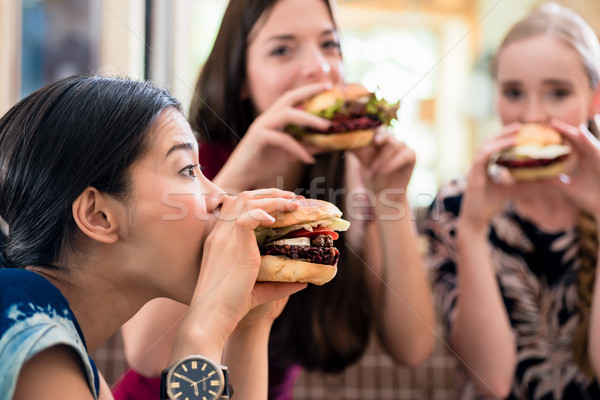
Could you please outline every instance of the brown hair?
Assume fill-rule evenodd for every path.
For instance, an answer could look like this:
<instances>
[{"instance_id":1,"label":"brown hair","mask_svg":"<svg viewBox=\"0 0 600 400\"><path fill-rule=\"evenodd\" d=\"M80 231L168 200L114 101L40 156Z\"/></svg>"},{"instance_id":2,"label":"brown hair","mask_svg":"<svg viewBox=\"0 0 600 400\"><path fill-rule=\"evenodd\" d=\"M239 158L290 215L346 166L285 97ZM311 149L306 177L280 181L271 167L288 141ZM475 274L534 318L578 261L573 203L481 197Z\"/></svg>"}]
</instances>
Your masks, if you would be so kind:
<instances>
[{"instance_id":1,"label":"brown hair","mask_svg":"<svg viewBox=\"0 0 600 400\"><path fill-rule=\"evenodd\" d=\"M336 242L342 253L336 278L324 287L311 285L290 298L282 314L275 322L270 339L270 353L288 362L301 363L306 369L317 369L331 372L340 371L360 357L366 348L372 323L371 310L360 264L360 257L347 249L343 234ZM258 21L271 10L278 0L231 0L226 10L212 50L198 77L190 107L190 124L201 140L210 143L214 141L234 147L241 140L256 116L251 101L240 96L246 77L246 54L249 35ZM333 202L344 212L343 199L329 197L331 189L344 188L345 165L339 152L316 156L317 162L307 170L300 192L304 193L314 178L325 178L322 193L315 197ZM334 10L328 0L323 0L328 10L335 26Z\"/></svg>"},{"instance_id":2,"label":"brown hair","mask_svg":"<svg viewBox=\"0 0 600 400\"><path fill-rule=\"evenodd\" d=\"M554 3L548 3L538 8L511 28L504 38L491 65L492 76L496 77L498 56L507 45L515 41L537 35L550 35L558 38L577 51L589 79L590 87L596 89L600 80L600 44L596 35L589 25L578 15L571 10ZM598 250L597 229L593 217L583 212L579 214L578 224L580 253L579 258L578 283L578 293L580 321L572 341L574 360L588 376L594 376L588 354L589 321ZM600 137L600 131L598 125L594 119L589 119L589 129L596 137Z\"/></svg>"}]
</instances>

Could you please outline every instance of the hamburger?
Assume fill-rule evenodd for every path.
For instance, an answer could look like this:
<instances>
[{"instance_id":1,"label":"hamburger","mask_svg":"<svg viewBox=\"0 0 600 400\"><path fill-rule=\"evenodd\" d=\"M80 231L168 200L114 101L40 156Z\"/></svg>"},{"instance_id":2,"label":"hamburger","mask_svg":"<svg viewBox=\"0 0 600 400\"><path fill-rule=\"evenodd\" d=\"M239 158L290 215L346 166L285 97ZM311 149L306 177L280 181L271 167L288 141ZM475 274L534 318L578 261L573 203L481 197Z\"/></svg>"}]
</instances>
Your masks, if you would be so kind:
<instances>
[{"instance_id":1,"label":"hamburger","mask_svg":"<svg viewBox=\"0 0 600 400\"><path fill-rule=\"evenodd\" d=\"M261 263L257 281L298 282L305 282L321 285L333 279L337 272L337 264L339 257L339 250L333 246L333 241L339 237L337 231L346 231L350 223L340 218L343 213L334 205L325 201L310 199L301 199L298 208L294 211L275 215L276 221L270 226L256 228L255 233L261 255Z\"/></svg>"},{"instance_id":2,"label":"hamburger","mask_svg":"<svg viewBox=\"0 0 600 400\"><path fill-rule=\"evenodd\" d=\"M570 147L566 145L561 135L555 130L547 125L530 123L524 124L517 133L515 145L497 154L495 163L506 168L516 181L527 181L553 178L560 175L564 170L566 161L571 151Z\"/></svg>"},{"instance_id":3,"label":"hamburger","mask_svg":"<svg viewBox=\"0 0 600 400\"><path fill-rule=\"evenodd\" d=\"M323 118L330 120L332 123L327 131L318 131L311 128L294 125L290 125L285 129L299 140L308 143L330 150L344 150L363 147L371 144L375 135L375 129L382 125L389 125L396 116L399 106L399 101L395 103L390 103L383 99L378 99L375 94L366 89L362 84L354 84L339 85L318 94L300 103L299 108Z\"/></svg>"}]
</instances>

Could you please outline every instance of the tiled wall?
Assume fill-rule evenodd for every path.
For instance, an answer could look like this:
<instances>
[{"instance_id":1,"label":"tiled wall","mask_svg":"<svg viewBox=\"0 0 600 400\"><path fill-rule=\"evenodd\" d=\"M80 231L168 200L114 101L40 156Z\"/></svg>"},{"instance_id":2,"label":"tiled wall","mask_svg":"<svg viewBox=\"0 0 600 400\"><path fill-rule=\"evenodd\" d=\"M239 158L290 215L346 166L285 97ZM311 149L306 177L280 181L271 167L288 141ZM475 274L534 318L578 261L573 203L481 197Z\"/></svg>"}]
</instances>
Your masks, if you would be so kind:
<instances>
[{"instance_id":1,"label":"tiled wall","mask_svg":"<svg viewBox=\"0 0 600 400\"><path fill-rule=\"evenodd\" d=\"M455 364L441 340L436 340L436 346L434 352L427 362L416 368L401 367L394 364L389 356L383 352L377 341L373 338L365 355L357 364L347 369L343 374L332 376L327 376L311 373L303 373L300 377L295 389L294 400L350 400L367 399L390 400L394 399L411 400L448 400L457 398L452 386L452 374Z\"/></svg>"}]
</instances>

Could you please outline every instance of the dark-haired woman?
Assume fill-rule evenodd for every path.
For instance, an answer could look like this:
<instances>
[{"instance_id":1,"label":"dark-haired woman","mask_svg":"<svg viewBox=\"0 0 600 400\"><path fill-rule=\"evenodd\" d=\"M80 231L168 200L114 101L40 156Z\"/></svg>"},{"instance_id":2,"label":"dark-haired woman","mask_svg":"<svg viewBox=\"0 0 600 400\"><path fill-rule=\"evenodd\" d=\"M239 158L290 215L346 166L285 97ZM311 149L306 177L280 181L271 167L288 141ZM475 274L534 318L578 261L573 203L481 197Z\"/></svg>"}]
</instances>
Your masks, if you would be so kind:
<instances>
[{"instance_id":1,"label":"dark-haired woman","mask_svg":"<svg viewBox=\"0 0 600 400\"><path fill-rule=\"evenodd\" d=\"M318 149L305 147L283 131L290 123L324 129L330 123L295 107L301 100L343 81L343 64L330 2L322 0L287 0L255 1L231 0L226 11L212 51L199 77L191 107L190 122L201 138L201 164L208 165L215 182L232 192L253 188L277 186L337 203L351 222L350 230L338 242L341 252L338 274L333 281L321 287L311 286L300 295L292 296L280 318L276 320L270 339L271 398L289 399L300 367L329 373L340 372L360 358L374 329L384 347L395 361L402 364L415 365L426 359L433 348L433 310L426 273L418 251L415 229L406 197L406 189L415 161L414 153L384 131L370 147L343 153L320 153ZM185 308L175 312L177 305L156 302L125 327L124 336L128 361L142 376L157 376L169 347L162 316L170 315L174 324Z\"/></svg>"},{"instance_id":2,"label":"dark-haired woman","mask_svg":"<svg viewBox=\"0 0 600 400\"><path fill-rule=\"evenodd\" d=\"M63 80L38 90L15 105L0 121L0 209L8 227L8 239L1 258L0 279L0 391L4 399L80 399L113 398L88 354L114 333L149 300L161 297L192 305L182 318L165 368L190 355L218 366L223 363L246 373L231 377L231 383L249 398L266 398L267 376L266 363L269 329L289 294L304 287L300 284L255 284L260 262L254 228L274 221L268 213L295 209L294 194L273 189L242 193L233 199L202 175L198 163L197 142L175 98L150 84L113 78L77 77ZM184 390L199 392L207 389L197 382ZM176 392L185 388L177 381L168 387ZM180 382L196 382L190 376Z\"/></svg>"},{"instance_id":3,"label":"dark-haired woman","mask_svg":"<svg viewBox=\"0 0 600 400\"><path fill-rule=\"evenodd\" d=\"M479 149L466 179L450 183L440 190L429 223L432 274L450 344L462 363L457 376L460 399L498 398L543 400L548 399L600 399L600 312L599 279L594 279L598 266L598 224L600 216L600 144L595 116L600 112L600 44L594 32L577 14L554 3L539 8L512 27L497 52L493 71L497 86L497 110L504 127L502 133L486 141ZM517 183L510 179L494 179L488 175L488 165L494 154L513 145L517 131L526 123L548 124L558 131L572 148L565 174L559 178Z\"/></svg>"}]
</instances>

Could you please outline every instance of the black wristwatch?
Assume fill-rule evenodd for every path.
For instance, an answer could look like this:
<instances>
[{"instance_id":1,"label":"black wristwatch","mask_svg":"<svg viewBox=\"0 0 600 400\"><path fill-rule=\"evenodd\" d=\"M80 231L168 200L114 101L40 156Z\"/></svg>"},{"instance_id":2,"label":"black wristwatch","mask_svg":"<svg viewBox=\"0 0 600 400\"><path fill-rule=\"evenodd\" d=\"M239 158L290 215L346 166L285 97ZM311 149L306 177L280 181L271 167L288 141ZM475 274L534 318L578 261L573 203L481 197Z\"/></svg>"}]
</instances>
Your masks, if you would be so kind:
<instances>
[{"instance_id":1,"label":"black wristwatch","mask_svg":"<svg viewBox=\"0 0 600 400\"><path fill-rule=\"evenodd\" d=\"M191 355L180 360L172 366L162 371L161 378L161 400L181 400L185 399L194 400L225 400L230 399L233 394L233 388L229 385L228 372L227 367L218 364L208 358L198 355Z\"/></svg>"}]
</instances>

